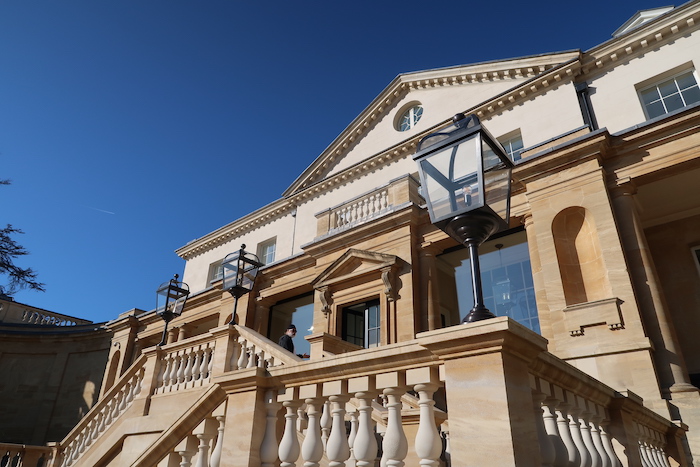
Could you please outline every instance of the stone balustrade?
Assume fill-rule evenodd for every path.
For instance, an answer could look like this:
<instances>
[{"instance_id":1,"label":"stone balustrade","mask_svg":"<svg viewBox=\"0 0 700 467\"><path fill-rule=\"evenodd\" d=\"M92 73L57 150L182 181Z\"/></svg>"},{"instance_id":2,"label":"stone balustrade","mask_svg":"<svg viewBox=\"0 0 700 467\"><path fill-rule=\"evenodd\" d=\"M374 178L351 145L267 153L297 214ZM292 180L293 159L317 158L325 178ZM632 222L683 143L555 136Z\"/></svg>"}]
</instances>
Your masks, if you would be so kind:
<instances>
[{"instance_id":1,"label":"stone balustrade","mask_svg":"<svg viewBox=\"0 0 700 467\"><path fill-rule=\"evenodd\" d=\"M136 396L141 393L145 375L145 365L147 358L143 355L134 363L105 395L97 403L66 437L60 444L63 448L62 455L61 467L67 467L73 465L88 448L97 441L100 436L130 407Z\"/></svg>"},{"instance_id":2,"label":"stone balustrade","mask_svg":"<svg viewBox=\"0 0 700 467\"><path fill-rule=\"evenodd\" d=\"M231 356L227 369L230 370L236 370L255 367L265 368L301 362L303 359L281 348L277 344L251 329L244 326L234 325L231 330L230 334Z\"/></svg>"},{"instance_id":3,"label":"stone balustrade","mask_svg":"<svg viewBox=\"0 0 700 467\"><path fill-rule=\"evenodd\" d=\"M59 313L53 312L11 301L3 301L0 304L0 323L9 324L24 324L50 326L58 326L62 327L88 324L92 324L92 321L77 318Z\"/></svg>"},{"instance_id":4,"label":"stone balustrade","mask_svg":"<svg viewBox=\"0 0 700 467\"><path fill-rule=\"evenodd\" d=\"M72 466L106 428L127 408L143 379L143 396L154 401L185 395L190 402L174 425L169 425L134 465L228 466L237 455L258 459L262 467L373 466L525 465L607 467L664 467L683 464L684 429L647 409L637 395L616 391L547 352L545 339L506 317L419 333L415 340L313 360L301 360L255 332L242 326L224 326L168 346L146 349L140 358L61 444L65 448L62 466ZM131 411L129 417L143 416L147 412Z\"/></svg>"},{"instance_id":5,"label":"stone balustrade","mask_svg":"<svg viewBox=\"0 0 700 467\"><path fill-rule=\"evenodd\" d=\"M318 221L317 236L336 233L367 222L388 213L409 202L420 204L422 199L418 192L418 182L412 177L407 175L394 180L383 186L333 207L316 215Z\"/></svg>"},{"instance_id":6,"label":"stone balustrade","mask_svg":"<svg viewBox=\"0 0 700 467\"><path fill-rule=\"evenodd\" d=\"M163 353L160 360L157 382L154 391L155 395L196 387L200 387L209 383L211 376L214 361L215 341L189 343L193 339L175 343L163 348Z\"/></svg>"},{"instance_id":7,"label":"stone balustrade","mask_svg":"<svg viewBox=\"0 0 700 467\"><path fill-rule=\"evenodd\" d=\"M0 443L0 466L5 467L43 467L48 466L54 456L54 449L50 447L40 446L33 446L18 444Z\"/></svg>"},{"instance_id":8,"label":"stone balustrade","mask_svg":"<svg viewBox=\"0 0 700 467\"><path fill-rule=\"evenodd\" d=\"M174 465L182 467L219 467L223 465L229 465L221 463L223 449L225 425L225 403L207 415L197 427L192 430L172 449L166 455L157 465L157 467L169 467Z\"/></svg>"}]
</instances>

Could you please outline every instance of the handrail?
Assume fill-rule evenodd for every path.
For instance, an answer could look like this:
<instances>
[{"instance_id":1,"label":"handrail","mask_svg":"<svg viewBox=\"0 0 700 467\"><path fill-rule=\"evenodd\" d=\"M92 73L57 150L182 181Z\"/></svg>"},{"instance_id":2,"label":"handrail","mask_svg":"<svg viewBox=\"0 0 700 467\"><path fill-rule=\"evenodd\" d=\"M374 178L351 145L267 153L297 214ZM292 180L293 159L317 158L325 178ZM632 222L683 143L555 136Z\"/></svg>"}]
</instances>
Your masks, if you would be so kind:
<instances>
[{"instance_id":1,"label":"handrail","mask_svg":"<svg viewBox=\"0 0 700 467\"><path fill-rule=\"evenodd\" d=\"M247 349L246 360L247 364L241 365L242 361L240 357L244 355L241 351L240 346L232 359L232 369L240 369L255 366L261 366L261 351L265 367L269 367L281 365L290 365L304 361L303 359L289 352L282 348L274 342L250 328L239 325L233 325L233 328L238 335L237 340L239 344ZM255 354L257 358L257 363L251 364L251 354Z\"/></svg>"},{"instance_id":2,"label":"handrail","mask_svg":"<svg viewBox=\"0 0 700 467\"><path fill-rule=\"evenodd\" d=\"M80 456L86 447L90 445L107 429L109 425L125 411L131 403L136 395L140 393L142 383L144 379L144 367L149 357L142 354L134 363L104 395L63 439L60 444L63 449L63 458L61 466L69 466Z\"/></svg>"}]
</instances>

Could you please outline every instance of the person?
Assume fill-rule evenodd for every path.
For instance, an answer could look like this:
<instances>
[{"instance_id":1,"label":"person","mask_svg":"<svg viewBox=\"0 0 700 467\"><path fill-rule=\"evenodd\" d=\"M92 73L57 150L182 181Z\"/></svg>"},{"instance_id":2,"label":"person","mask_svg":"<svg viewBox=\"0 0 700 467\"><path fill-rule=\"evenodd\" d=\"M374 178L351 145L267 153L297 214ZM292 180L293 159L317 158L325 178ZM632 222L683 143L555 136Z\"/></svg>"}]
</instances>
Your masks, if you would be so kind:
<instances>
[{"instance_id":1,"label":"person","mask_svg":"<svg viewBox=\"0 0 700 467\"><path fill-rule=\"evenodd\" d=\"M279 338L278 345L285 349L294 354L295 350L293 339L297 332L297 330L294 324L290 324L286 329L285 333ZM295 354L302 358L309 358L309 354Z\"/></svg>"}]
</instances>

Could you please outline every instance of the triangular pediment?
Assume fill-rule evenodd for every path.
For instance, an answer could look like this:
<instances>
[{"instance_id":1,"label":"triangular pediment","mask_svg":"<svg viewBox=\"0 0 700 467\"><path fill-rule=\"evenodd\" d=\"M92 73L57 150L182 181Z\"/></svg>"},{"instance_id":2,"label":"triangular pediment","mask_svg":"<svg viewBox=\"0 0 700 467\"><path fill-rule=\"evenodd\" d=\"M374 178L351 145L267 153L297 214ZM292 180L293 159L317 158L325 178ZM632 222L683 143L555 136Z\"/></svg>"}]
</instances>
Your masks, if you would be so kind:
<instances>
[{"instance_id":1,"label":"triangular pediment","mask_svg":"<svg viewBox=\"0 0 700 467\"><path fill-rule=\"evenodd\" d=\"M629 19L612 34L613 37L617 37L639 27L648 22L653 20L662 15L674 9L674 6L666 6L651 9L641 10L639 11Z\"/></svg>"},{"instance_id":2,"label":"triangular pediment","mask_svg":"<svg viewBox=\"0 0 700 467\"><path fill-rule=\"evenodd\" d=\"M391 268L398 264L399 258L393 255L354 249L349 249L320 274L312 283L314 288L320 288L369 274L378 273Z\"/></svg>"},{"instance_id":3,"label":"triangular pediment","mask_svg":"<svg viewBox=\"0 0 700 467\"><path fill-rule=\"evenodd\" d=\"M579 50L548 54L401 74L394 79L294 182L282 195L288 197L358 166L385 152L405 156L407 144L443 126L456 113L468 111L544 74L555 68L578 58ZM404 112L416 105L422 105L422 115L416 126L401 132L399 123Z\"/></svg>"}]
</instances>

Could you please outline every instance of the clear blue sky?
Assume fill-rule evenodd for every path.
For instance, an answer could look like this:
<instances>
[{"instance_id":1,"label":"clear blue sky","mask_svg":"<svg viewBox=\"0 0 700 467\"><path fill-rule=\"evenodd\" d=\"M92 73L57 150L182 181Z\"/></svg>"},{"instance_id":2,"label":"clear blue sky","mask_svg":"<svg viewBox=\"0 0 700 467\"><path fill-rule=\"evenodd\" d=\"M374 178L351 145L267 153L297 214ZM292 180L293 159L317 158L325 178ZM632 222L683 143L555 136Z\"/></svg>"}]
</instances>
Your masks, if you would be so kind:
<instances>
[{"instance_id":1,"label":"clear blue sky","mask_svg":"<svg viewBox=\"0 0 700 467\"><path fill-rule=\"evenodd\" d=\"M16 262L37 270L47 292L19 292L16 301L99 322L109 320L132 308L152 309L155 304L155 288L185 267L173 250L274 200L396 75L406 72L572 49L586 50L609 39L611 33L638 10L667 5L656 0L590 0L586 2L519 2L331 1L264 2L157 0L69 0L61 1L3 0L0 4L0 179L11 178L12 185L0 188L0 225L10 223L26 232L16 239L32 253Z\"/></svg>"}]
</instances>

